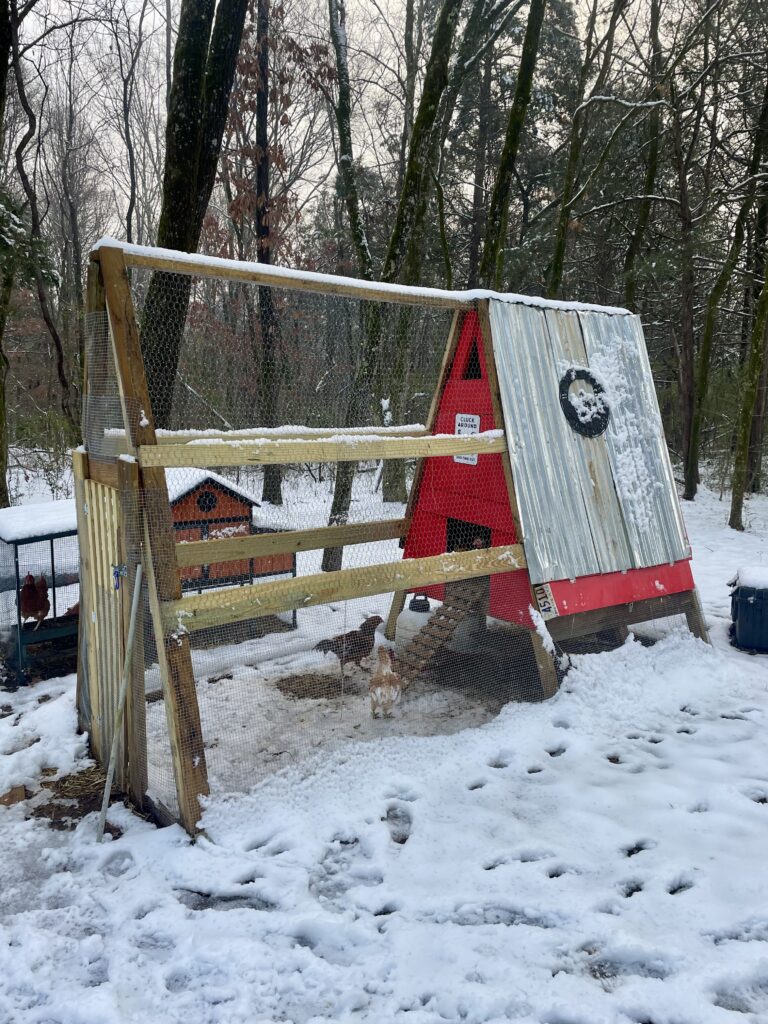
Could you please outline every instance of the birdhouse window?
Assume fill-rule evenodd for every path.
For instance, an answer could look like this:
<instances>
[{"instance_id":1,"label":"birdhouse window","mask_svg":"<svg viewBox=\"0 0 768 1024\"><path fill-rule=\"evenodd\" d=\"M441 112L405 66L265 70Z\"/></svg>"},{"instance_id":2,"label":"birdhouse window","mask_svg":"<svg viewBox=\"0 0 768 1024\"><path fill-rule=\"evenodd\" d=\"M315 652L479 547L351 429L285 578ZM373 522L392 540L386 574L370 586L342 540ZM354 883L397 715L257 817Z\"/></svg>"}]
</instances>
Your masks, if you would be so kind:
<instances>
[{"instance_id":1,"label":"birdhouse window","mask_svg":"<svg viewBox=\"0 0 768 1024\"><path fill-rule=\"evenodd\" d=\"M462 376L463 380L478 380L482 379L482 373L477 342L473 342Z\"/></svg>"},{"instance_id":2,"label":"birdhouse window","mask_svg":"<svg viewBox=\"0 0 768 1024\"><path fill-rule=\"evenodd\" d=\"M480 525L453 518L448 518L447 523L446 551L460 551L491 547L491 529Z\"/></svg>"},{"instance_id":3,"label":"birdhouse window","mask_svg":"<svg viewBox=\"0 0 768 1024\"><path fill-rule=\"evenodd\" d=\"M196 503L201 512L206 513L212 512L217 506L218 500L215 494L212 491L206 490L201 492L197 499Z\"/></svg>"}]
</instances>

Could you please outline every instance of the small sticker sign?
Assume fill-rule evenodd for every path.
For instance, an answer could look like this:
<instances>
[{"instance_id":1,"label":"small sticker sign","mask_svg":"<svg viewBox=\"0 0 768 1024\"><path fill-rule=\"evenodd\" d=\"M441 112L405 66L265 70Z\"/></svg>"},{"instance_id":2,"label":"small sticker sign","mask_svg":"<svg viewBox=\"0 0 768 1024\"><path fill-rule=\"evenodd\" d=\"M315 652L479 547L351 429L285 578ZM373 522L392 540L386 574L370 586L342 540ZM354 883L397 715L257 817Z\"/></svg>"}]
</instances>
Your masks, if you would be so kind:
<instances>
[{"instance_id":1,"label":"small sticker sign","mask_svg":"<svg viewBox=\"0 0 768 1024\"><path fill-rule=\"evenodd\" d=\"M550 587L548 584L539 584L534 586L534 593L541 616L546 620L558 616L559 612Z\"/></svg>"},{"instance_id":2,"label":"small sticker sign","mask_svg":"<svg viewBox=\"0 0 768 1024\"><path fill-rule=\"evenodd\" d=\"M480 415L457 413L455 416L455 435L460 436L475 435L480 432ZM478 454L454 455L454 462L470 465L477 465L478 461Z\"/></svg>"}]
</instances>

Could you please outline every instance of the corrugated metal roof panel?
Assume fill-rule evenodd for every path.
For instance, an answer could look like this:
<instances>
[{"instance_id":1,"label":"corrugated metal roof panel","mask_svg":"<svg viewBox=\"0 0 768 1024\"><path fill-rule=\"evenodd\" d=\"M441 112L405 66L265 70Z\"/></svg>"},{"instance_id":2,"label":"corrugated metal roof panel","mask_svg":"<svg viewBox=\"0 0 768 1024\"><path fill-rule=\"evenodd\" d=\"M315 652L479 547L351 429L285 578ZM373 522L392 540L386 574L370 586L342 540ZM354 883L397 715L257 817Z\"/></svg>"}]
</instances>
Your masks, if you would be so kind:
<instances>
[{"instance_id":1,"label":"corrugated metal roof panel","mask_svg":"<svg viewBox=\"0 0 768 1024\"><path fill-rule=\"evenodd\" d=\"M491 300L489 313L506 429L529 573L534 583L587 575L600 570L570 439L561 425L565 423L559 402L557 364L544 311L534 307Z\"/></svg>"},{"instance_id":2,"label":"corrugated metal roof panel","mask_svg":"<svg viewBox=\"0 0 768 1024\"><path fill-rule=\"evenodd\" d=\"M688 550L640 323L636 317L582 311L546 310L491 300L489 312L524 544L532 582L536 583L661 564L687 557ZM571 428L560 405L559 381L570 368L589 368L604 387L611 415L606 431L597 437L587 437Z\"/></svg>"},{"instance_id":3,"label":"corrugated metal roof panel","mask_svg":"<svg viewBox=\"0 0 768 1024\"><path fill-rule=\"evenodd\" d=\"M632 551L625 527L622 509L616 493L605 434L594 437L583 436L570 429L560 407L558 394L556 420L552 428L563 432L571 448L584 503L586 508L600 572L622 571L634 566ZM588 361L578 314L547 309L546 316L556 362L558 382L570 368L587 368Z\"/></svg>"}]
</instances>

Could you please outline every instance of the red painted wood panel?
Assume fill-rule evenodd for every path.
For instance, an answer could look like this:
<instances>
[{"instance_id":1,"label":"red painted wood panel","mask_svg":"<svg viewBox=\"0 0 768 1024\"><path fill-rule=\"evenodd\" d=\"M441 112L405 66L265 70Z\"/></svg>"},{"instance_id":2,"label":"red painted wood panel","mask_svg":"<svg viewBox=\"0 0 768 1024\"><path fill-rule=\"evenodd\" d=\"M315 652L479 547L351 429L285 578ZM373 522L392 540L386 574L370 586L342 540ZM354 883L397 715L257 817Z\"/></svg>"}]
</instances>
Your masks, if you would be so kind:
<instances>
[{"instance_id":1,"label":"red painted wood panel","mask_svg":"<svg viewBox=\"0 0 768 1024\"><path fill-rule=\"evenodd\" d=\"M644 599L685 592L695 588L689 561L683 560L676 563L615 573L599 574L578 578L572 582L568 580L556 581L549 584L560 615L564 615L602 608Z\"/></svg>"}]
</instances>

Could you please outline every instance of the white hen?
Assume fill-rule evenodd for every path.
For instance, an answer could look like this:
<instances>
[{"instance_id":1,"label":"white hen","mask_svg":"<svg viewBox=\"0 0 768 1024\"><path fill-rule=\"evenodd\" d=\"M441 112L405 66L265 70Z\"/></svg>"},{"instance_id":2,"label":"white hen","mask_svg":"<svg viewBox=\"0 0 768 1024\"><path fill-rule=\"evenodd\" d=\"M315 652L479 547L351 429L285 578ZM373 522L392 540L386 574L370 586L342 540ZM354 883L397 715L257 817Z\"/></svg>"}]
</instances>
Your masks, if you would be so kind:
<instances>
[{"instance_id":1,"label":"white hen","mask_svg":"<svg viewBox=\"0 0 768 1024\"><path fill-rule=\"evenodd\" d=\"M379 647L377 666L370 679L369 690L371 705L371 714L375 719L380 712L385 717L390 717L393 707L400 699L402 688L402 681L400 676L393 671L390 651L385 647Z\"/></svg>"}]
</instances>

